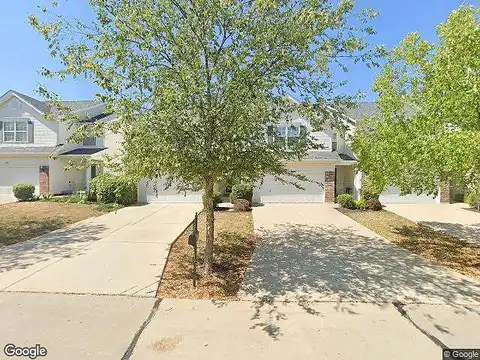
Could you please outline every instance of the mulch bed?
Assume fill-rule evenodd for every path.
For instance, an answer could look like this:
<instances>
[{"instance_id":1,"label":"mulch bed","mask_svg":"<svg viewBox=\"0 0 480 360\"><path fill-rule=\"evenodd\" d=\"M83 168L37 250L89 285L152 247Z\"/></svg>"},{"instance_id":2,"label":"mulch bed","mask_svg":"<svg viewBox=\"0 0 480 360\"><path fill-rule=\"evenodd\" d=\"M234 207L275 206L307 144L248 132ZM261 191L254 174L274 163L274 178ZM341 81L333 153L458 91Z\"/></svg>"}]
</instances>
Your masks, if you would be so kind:
<instances>
[{"instance_id":1,"label":"mulch bed","mask_svg":"<svg viewBox=\"0 0 480 360\"><path fill-rule=\"evenodd\" d=\"M225 210L215 212L215 229L216 237L214 243L214 257L213 276L206 278L202 275L203 254L205 246L205 213L199 214L198 228L199 232L198 247L197 280L197 287L193 288L193 248L188 245L188 237L192 230L190 226L173 244L171 249L157 293L158 298L210 299L221 300L235 299L241 284L255 248L255 239L252 216L252 212L236 212Z\"/></svg>"},{"instance_id":2,"label":"mulch bed","mask_svg":"<svg viewBox=\"0 0 480 360\"><path fill-rule=\"evenodd\" d=\"M414 253L422 256L443 266L454 270L460 273L476 279L480 279L480 246L465 241L426 226L420 225L396 214L385 210L377 211L363 211L351 210L339 208L338 210L349 217L395 244L400 246Z\"/></svg>"}]
</instances>

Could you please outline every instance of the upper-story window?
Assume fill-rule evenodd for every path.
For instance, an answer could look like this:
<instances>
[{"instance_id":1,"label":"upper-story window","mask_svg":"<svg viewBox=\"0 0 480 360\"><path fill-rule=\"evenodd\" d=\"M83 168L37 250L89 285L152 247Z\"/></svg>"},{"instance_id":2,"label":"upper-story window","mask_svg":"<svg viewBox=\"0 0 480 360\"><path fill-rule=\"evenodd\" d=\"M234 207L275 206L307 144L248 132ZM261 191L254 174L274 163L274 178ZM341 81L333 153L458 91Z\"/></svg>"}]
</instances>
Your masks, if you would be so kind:
<instances>
[{"instance_id":1,"label":"upper-story window","mask_svg":"<svg viewBox=\"0 0 480 360\"><path fill-rule=\"evenodd\" d=\"M18 119L20 120L3 120L3 141L7 143L28 143L28 120Z\"/></svg>"},{"instance_id":2,"label":"upper-story window","mask_svg":"<svg viewBox=\"0 0 480 360\"><path fill-rule=\"evenodd\" d=\"M280 125L275 128L274 132L272 126L269 127L268 134L268 142L271 143L274 141L279 144L287 146L290 144L298 143L301 134L306 134L306 127L299 125Z\"/></svg>"},{"instance_id":3,"label":"upper-story window","mask_svg":"<svg viewBox=\"0 0 480 360\"><path fill-rule=\"evenodd\" d=\"M88 137L84 139L82 143L83 146L96 146L97 144L97 138L95 137Z\"/></svg>"}]
</instances>

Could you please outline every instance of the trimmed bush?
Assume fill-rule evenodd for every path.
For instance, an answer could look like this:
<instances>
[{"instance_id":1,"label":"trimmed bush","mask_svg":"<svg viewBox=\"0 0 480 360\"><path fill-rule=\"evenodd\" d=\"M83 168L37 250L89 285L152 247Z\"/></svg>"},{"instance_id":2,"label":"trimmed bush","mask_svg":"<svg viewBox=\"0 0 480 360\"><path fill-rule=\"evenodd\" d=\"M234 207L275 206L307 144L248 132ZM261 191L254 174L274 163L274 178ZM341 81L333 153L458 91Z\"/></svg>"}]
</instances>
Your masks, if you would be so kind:
<instances>
[{"instance_id":1,"label":"trimmed bush","mask_svg":"<svg viewBox=\"0 0 480 360\"><path fill-rule=\"evenodd\" d=\"M90 190L88 194L88 199L90 200L94 199L101 203L115 203L123 205L130 205L135 203L137 199L137 188L136 184L127 179L117 175L105 173L103 173L91 180L90 186Z\"/></svg>"},{"instance_id":2,"label":"trimmed bush","mask_svg":"<svg viewBox=\"0 0 480 360\"><path fill-rule=\"evenodd\" d=\"M250 203L248 200L244 199L237 199L234 204L234 211L249 211L251 210Z\"/></svg>"},{"instance_id":3,"label":"trimmed bush","mask_svg":"<svg viewBox=\"0 0 480 360\"><path fill-rule=\"evenodd\" d=\"M368 209L368 205L366 200L365 199L361 199L357 201L355 201L355 208L361 210L366 210Z\"/></svg>"},{"instance_id":4,"label":"trimmed bush","mask_svg":"<svg viewBox=\"0 0 480 360\"><path fill-rule=\"evenodd\" d=\"M217 208L218 206L222 201L222 194L219 192L215 192L214 195L214 208ZM202 197L202 200L204 208L208 207L207 206L206 201L206 199L207 201L205 193Z\"/></svg>"},{"instance_id":5,"label":"trimmed bush","mask_svg":"<svg viewBox=\"0 0 480 360\"><path fill-rule=\"evenodd\" d=\"M378 199L372 198L366 201L367 203L368 209L375 211L383 210L382 209L382 205Z\"/></svg>"},{"instance_id":6,"label":"trimmed bush","mask_svg":"<svg viewBox=\"0 0 480 360\"><path fill-rule=\"evenodd\" d=\"M131 205L137 202L137 188L136 184L132 182L125 179L118 179L117 186L115 190L115 196L116 200L115 203L126 206Z\"/></svg>"},{"instance_id":7,"label":"trimmed bush","mask_svg":"<svg viewBox=\"0 0 480 360\"><path fill-rule=\"evenodd\" d=\"M361 191L361 195L362 199L366 200L367 201L371 199L378 199L380 194L369 189L362 189Z\"/></svg>"},{"instance_id":8,"label":"trimmed bush","mask_svg":"<svg viewBox=\"0 0 480 360\"><path fill-rule=\"evenodd\" d=\"M253 187L251 184L241 183L242 184L237 184L232 187L232 190L229 197L231 204L235 204L237 200L242 199L248 200L250 205L252 203L253 193Z\"/></svg>"},{"instance_id":9,"label":"trimmed bush","mask_svg":"<svg viewBox=\"0 0 480 360\"><path fill-rule=\"evenodd\" d=\"M22 183L20 183L13 186L13 191L14 195L17 199L21 201L25 201L30 200L34 198L35 186L30 184Z\"/></svg>"},{"instance_id":10,"label":"trimmed bush","mask_svg":"<svg viewBox=\"0 0 480 360\"><path fill-rule=\"evenodd\" d=\"M479 201L480 203L480 191L470 191L464 198L465 202L471 207L473 208L477 208L478 204Z\"/></svg>"},{"instance_id":11,"label":"trimmed bush","mask_svg":"<svg viewBox=\"0 0 480 360\"><path fill-rule=\"evenodd\" d=\"M349 209L355 209L356 207L356 203L351 194L342 194L337 197L337 202L341 207Z\"/></svg>"}]
</instances>

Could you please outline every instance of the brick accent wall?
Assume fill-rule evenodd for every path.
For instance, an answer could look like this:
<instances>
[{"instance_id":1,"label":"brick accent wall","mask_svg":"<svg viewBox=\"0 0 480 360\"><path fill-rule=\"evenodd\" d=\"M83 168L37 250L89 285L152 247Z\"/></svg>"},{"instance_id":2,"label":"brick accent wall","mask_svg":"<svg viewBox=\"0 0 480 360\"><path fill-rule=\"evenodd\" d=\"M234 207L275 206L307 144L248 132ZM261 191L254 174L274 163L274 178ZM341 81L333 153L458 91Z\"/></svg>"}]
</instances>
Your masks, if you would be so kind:
<instances>
[{"instance_id":1,"label":"brick accent wall","mask_svg":"<svg viewBox=\"0 0 480 360\"><path fill-rule=\"evenodd\" d=\"M440 203L451 203L451 189L450 182L445 182L441 184L440 189Z\"/></svg>"},{"instance_id":2,"label":"brick accent wall","mask_svg":"<svg viewBox=\"0 0 480 360\"><path fill-rule=\"evenodd\" d=\"M326 171L325 174L325 202L328 203L333 203L335 200L335 171Z\"/></svg>"},{"instance_id":3,"label":"brick accent wall","mask_svg":"<svg viewBox=\"0 0 480 360\"><path fill-rule=\"evenodd\" d=\"M49 179L49 166L40 166L39 171L39 181L40 187L39 191L40 195L44 194L48 194L50 192Z\"/></svg>"}]
</instances>

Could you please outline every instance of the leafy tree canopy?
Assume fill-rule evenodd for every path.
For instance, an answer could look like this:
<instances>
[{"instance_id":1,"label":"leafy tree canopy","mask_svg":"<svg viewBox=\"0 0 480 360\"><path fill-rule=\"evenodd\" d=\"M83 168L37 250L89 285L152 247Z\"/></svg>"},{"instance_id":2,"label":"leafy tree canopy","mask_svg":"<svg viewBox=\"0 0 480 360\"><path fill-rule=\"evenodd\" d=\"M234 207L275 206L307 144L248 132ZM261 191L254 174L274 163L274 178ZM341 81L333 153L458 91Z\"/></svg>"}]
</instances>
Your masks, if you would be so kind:
<instances>
[{"instance_id":1,"label":"leafy tree canopy","mask_svg":"<svg viewBox=\"0 0 480 360\"><path fill-rule=\"evenodd\" d=\"M334 105L351 101L352 97L339 95L338 87L346 84L333 77L336 68L346 70L349 63L361 61L371 66L382 50L369 47L365 37L374 33L367 21L376 15L371 9L353 15L354 2L350 0L333 1L301 0L90 0L96 19L88 23L54 14L59 3L54 2L51 9L43 8L40 16L30 15L30 22L45 38L52 55L60 59L62 67L56 70L42 69L45 76L63 79L69 76L87 76L103 90L99 96L120 118L112 126L124 135L122 169L135 179L168 176L178 189L204 189L207 197L207 238L206 263L211 262L211 245L213 241L213 187L215 182L230 179L257 180L267 173L280 176L292 173L284 166L284 161L302 158L312 143L307 136L288 149L279 142L267 142L266 130L270 125L289 119L288 114L296 112L309 118L315 130L321 128L327 118L334 124L339 123L339 114L328 110L325 104ZM70 109L60 108L61 118L72 119ZM286 97L291 92L306 101L299 103ZM83 136L90 126L82 126L76 136ZM55 95L42 88L44 95L56 101Z\"/></svg>"},{"instance_id":2,"label":"leafy tree canopy","mask_svg":"<svg viewBox=\"0 0 480 360\"><path fill-rule=\"evenodd\" d=\"M377 115L363 120L353 140L353 147L360 160L359 167L368 174L369 181L382 189L385 185L398 185L403 192L437 192L439 182L452 180L461 185L476 186L480 181L480 10L474 7L463 6L451 13L447 21L437 27L438 39L432 43L425 41L416 33L409 34L398 47L394 48L374 85L374 90L380 94L377 103L380 111Z\"/></svg>"}]
</instances>

